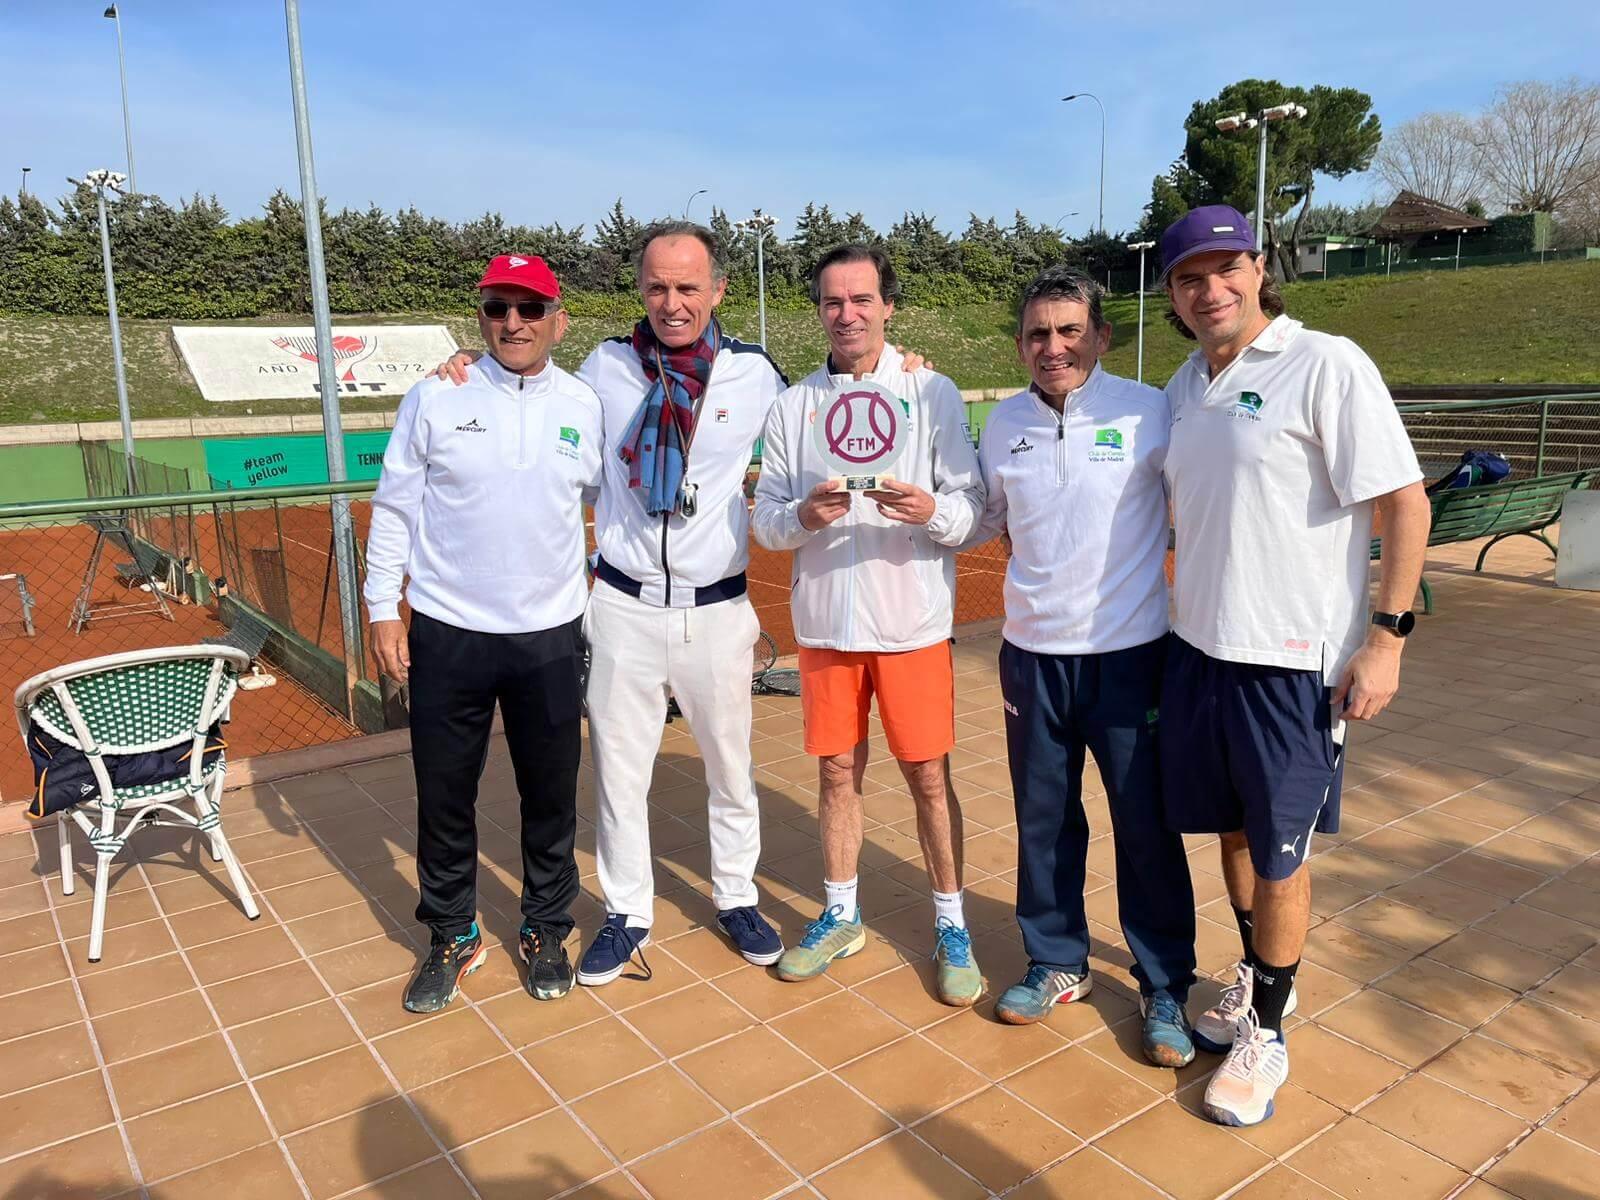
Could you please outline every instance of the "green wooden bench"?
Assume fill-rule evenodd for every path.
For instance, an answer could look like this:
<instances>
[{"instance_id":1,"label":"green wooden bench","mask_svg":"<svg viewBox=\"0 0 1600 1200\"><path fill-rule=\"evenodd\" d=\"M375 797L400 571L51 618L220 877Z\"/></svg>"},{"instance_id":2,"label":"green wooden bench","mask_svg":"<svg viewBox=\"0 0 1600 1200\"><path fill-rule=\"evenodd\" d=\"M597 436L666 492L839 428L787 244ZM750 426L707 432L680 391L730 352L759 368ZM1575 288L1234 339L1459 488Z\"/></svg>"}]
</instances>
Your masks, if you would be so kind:
<instances>
[{"instance_id":1,"label":"green wooden bench","mask_svg":"<svg viewBox=\"0 0 1600 1200\"><path fill-rule=\"evenodd\" d=\"M1565 494L1576 489L1595 487L1600 481L1600 470L1587 470L1483 486L1440 491L1431 497L1432 514L1427 546L1433 546L1491 538L1479 553L1474 569L1480 572L1490 549L1499 542L1512 536L1529 536L1538 540L1554 554L1557 548L1542 532L1559 519ZM1425 577L1421 582L1425 613L1433 613L1432 590ZM1370 556L1374 561L1381 557L1382 538L1372 539Z\"/></svg>"}]
</instances>

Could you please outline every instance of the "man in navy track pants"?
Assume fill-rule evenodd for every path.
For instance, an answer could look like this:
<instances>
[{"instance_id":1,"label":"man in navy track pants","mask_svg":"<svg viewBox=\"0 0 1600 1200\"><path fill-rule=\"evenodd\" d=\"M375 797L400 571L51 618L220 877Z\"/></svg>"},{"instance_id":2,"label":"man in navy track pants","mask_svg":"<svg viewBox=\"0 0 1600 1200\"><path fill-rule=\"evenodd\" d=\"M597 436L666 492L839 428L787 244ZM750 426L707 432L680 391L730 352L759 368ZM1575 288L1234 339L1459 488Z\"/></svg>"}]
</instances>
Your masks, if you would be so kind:
<instances>
[{"instance_id":1,"label":"man in navy track pants","mask_svg":"<svg viewBox=\"0 0 1600 1200\"><path fill-rule=\"evenodd\" d=\"M1168 406L1161 391L1107 374L1097 361L1111 341L1097 283L1074 271L1054 267L1040 274L1022 294L1018 320L1017 350L1033 381L1028 389L998 403L983 432L979 455L989 496L977 542L1004 532L1010 541L1000 671L1019 848L1017 915L1030 962L1026 975L997 1001L998 1017L1015 1025L1042 1020L1055 1005L1088 994L1090 937L1083 895L1090 832L1081 797L1086 754L1092 753L1106 788L1115 840L1118 908L1141 993L1144 1055L1158 1065L1183 1066L1195 1055L1183 1004L1194 978L1195 899L1181 837L1163 824L1158 758L1159 694L1169 624L1164 565L1168 526L1162 468L1168 442Z\"/></svg>"}]
</instances>

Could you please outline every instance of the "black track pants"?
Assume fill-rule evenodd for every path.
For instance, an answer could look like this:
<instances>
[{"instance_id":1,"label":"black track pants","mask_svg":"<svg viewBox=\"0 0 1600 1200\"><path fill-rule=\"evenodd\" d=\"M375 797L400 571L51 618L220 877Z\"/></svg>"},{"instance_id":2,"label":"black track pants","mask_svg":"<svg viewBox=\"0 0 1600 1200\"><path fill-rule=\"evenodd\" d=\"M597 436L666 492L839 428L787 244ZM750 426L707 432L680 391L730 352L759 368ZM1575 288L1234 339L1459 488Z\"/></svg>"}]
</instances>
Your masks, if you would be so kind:
<instances>
[{"instance_id":1,"label":"black track pants","mask_svg":"<svg viewBox=\"0 0 1600 1200\"><path fill-rule=\"evenodd\" d=\"M549 926L564 937L573 925L570 909L580 887L574 852L577 778L581 751L580 628L578 620L549 630L515 634L482 633L458 628L414 612L409 630L412 745L418 796L418 870L421 899L415 916L443 937L465 933L476 918L477 836L475 806L497 700L520 797L523 880L521 907L524 922Z\"/></svg>"}]
</instances>

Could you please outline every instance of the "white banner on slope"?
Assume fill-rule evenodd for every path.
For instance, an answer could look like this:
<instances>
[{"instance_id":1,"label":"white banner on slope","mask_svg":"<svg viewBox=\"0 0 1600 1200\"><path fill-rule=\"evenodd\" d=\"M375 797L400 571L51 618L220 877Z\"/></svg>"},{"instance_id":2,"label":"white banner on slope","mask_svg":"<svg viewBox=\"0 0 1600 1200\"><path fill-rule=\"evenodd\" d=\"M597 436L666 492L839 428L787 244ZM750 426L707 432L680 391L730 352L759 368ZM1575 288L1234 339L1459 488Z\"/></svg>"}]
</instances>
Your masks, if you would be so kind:
<instances>
[{"instance_id":1,"label":"white banner on slope","mask_svg":"<svg viewBox=\"0 0 1600 1200\"><path fill-rule=\"evenodd\" d=\"M179 353L206 401L221 402L319 397L320 389L316 342L312 327L176 326L172 330ZM414 383L459 347L443 325L335 326L332 350L342 395L350 397L402 396Z\"/></svg>"}]
</instances>

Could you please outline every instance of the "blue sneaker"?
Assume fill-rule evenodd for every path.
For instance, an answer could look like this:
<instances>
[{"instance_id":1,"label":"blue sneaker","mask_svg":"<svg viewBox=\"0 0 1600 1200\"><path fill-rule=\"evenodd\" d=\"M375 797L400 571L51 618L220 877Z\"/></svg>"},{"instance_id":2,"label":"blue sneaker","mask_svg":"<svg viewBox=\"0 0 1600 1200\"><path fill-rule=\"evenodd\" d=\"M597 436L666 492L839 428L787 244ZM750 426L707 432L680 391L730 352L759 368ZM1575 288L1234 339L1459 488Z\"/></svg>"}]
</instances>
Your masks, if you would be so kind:
<instances>
[{"instance_id":1,"label":"blue sneaker","mask_svg":"<svg viewBox=\"0 0 1600 1200\"><path fill-rule=\"evenodd\" d=\"M1064 971L1032 961L1022 980L1006 989L996 1004L996 1015L1003 1022L1015 1025L1036 1023L1049 1015L1055 1005L1067 1003L1082 998L1092 990L1092 978L1087 971L1078 973Z\"/></svg>"},{"instance_id":2,"label":"blue sneaker","mask_svg":"<svg viewBox=\"0 0 1600 1200\"><path fill-rule=\"evenodd\" d=\"M628 925L624 914L608 913L605 921L583 954L577 974L577 981L584 986L600 986L615 980L624 970L636 954L645 979L651 978L652 971L640 950L650 942L649 927Z\"/></svg>"},{"instance_id":3,"label":"blue sneaker","mask_svg":"<svg viewBox=\"0 0 1600 1200\"><path fill-rule=\"evenodd\" d=\"M842 920L842 906L834 906L823 911L818 918L810 923L800 943L784 952L777 964L777 975L785 981L804 981L822 974L833 960L855 954L865 947L867 939L859 908L851 921Z\"/></svg>"},{"instance_id":4,"label":"blue sneaker","mask_svg":"<svg viewBox=\"0 0 1600 1200\"><path fill-rule=\"evenodd\" d=\"M720 911L717 918L718 925L730 939L746 961L760 967L776 963L785 951L778 933L759 914L755 906L744 906Z\"/></svg>"},{"instance_id":5,"label":"blue sneaker","mask_svg":"<svg viewBox=\"0 0 1600 1200\"><path fill-rule=\"evenodd\" d=\"M1143 1018L1142 1046L1146 1058L1154 1065L1177 1068L1185 1066L1195 1058L1195 1048L1192 1033L1183 1004L1168 991L1159 991L1141 997L1141 1011Z\"/></svg>"},{"instance_id":6,"label":"blue sneaker","mask_svg":"<svg viewBox=\"0 0 1600 1200\"><path fill-rule=\"evenodd\" d=\"M958 927L944 917L936 921L936 945L934 957L936 968L938 998L943 1004L958 1007L971 1007L982 993L984 980L971 950L970 932L964 927Z\"/></svg>"}]
</instances>

